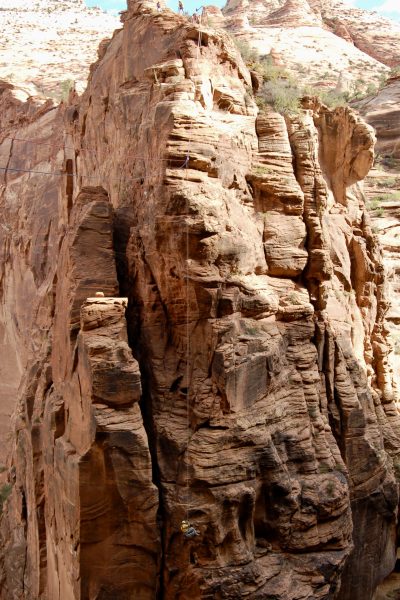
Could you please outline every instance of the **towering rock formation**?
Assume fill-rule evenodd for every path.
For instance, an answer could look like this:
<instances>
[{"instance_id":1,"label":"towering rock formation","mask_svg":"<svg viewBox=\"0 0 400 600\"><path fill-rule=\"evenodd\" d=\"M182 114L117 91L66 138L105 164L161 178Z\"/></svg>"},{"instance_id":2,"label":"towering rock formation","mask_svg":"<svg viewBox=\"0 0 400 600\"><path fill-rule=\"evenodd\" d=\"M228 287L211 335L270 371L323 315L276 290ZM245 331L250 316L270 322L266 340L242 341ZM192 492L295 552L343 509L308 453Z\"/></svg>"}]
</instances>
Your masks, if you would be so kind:
<instances>
[{"instance_id":1,"label":"towering rock formation","mask_svg":"<svg viewBox=\"0 0 400 600\"><path fill-rule=\"evenodd\" d=\"M226 33L196 25L168 10L159 15L152 3L130 0L123 27L101 49L84 94L57 108L18 101L10 88L3 88L0 145L2 226L0 230L1 274L2 355L7 357L8 404L13 406L12 434L2 490L0 599L125 599L248 598L367 600L395 563L400 431L385 319L388 307L380 247L371 229L360 186L372 163L374 138L371 128L349 108L330 110L309 98L299 116L290 118L255 107L250 74ZM179 531L183 518L195 523L200 536L188 541Z\"/></svg>"}]
</instances>

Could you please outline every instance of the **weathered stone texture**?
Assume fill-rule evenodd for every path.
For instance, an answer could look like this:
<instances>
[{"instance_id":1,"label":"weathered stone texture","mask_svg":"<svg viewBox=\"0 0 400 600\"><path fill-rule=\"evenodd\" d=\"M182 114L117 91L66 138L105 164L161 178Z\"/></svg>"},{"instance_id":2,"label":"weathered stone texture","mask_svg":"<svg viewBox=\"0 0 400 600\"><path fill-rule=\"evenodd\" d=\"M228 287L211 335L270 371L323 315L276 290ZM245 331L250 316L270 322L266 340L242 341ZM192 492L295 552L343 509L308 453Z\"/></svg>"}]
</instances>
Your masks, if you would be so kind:
<instances>
[{"instance_id":1,"label":"weathered stone texture","mask_svg":"<svg viewBox=\"0 0 400 600\"><path fill-rule=\"evenodd\" d=\"M124 16L124 29L116 34L92 70L87 91L64 109L65 154L59 152L74 185L64 175L57 190L57 242L51 263L51 296L41 295L35 287L24 292L31 304L48 305L45 337L35 356L27 352L15 405L15 430L8 465L15 481L1 521L3 598L86 599L214 598L367 600L394 564L398 493L393 464L400 454L399 420L385 328L386 297L381 252L371 229L359 185L372 163L374 138L371 129L348 108L331 111L309 98L300 116L290 119L268 111L259 114L252 96L251 78L227 35L206 27L199 27L166 9L161 16L150 2L131 3ZM34 188L30 181L16 175L3 188L4 213L15 235L24 235L23 220L12 220ZM33 269L31 255L18 271L21 252L14 246L4 260L4 291ZM32 318L11 347L15 354L39 328ZM201 535L185 541L179 530L182 518L193 520ZM18 308L3 291L2 306L14 315ZM35 205L40 207L48 192L43 188ZM46 271L42 266L38 276L43 287ZM34 210L30 223L42 218Z\"/></svg>"},{"instance_id":2,"label":"weathered stone texture","mask_svg":"<svg viewBox=\"0 0 400 600\"><path fill-rule=\"evenodd\" d=\"M380 77L389 75L391 67L396 67L400 60L399 42L400 26L395 20L387 19L377 12L358 8L340 0L228 0L220 15L206 7L205 20L216 26L225 28L241 42L246 42L262 56L268 55L273 64L285 68L301 84L313 85L322 90L331 89L350 92L367 90L368 84L380 85Z\"/></svg>"}]
</instances>

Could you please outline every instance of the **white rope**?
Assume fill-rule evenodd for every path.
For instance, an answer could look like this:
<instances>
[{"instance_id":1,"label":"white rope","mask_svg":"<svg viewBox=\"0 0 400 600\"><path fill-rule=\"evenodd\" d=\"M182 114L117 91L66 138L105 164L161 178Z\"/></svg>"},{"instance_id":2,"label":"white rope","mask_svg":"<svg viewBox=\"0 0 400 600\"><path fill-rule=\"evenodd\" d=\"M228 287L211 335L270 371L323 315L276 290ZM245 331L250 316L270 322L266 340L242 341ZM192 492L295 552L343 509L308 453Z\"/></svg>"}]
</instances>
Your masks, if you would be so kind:
<instances>
[{"instance_id":1,"label":"white rope","mask_svg":"<svg viewBox=\"0 0 400 600\"><path fill-rule=\"evenodd\" d=\"M186 284L186 378L187 382L186 399L186 414L187 436L186 459L186 495L187 499L186 508L186 520L189 521L189 511L190 507L189 498L189 446L191 437L190 416L190 359L191 351L190 328L190 308L189 304L190 300L189 277L189 253L190 249L189 226L189 202L186 194ZM191 125L188 138L188 146L186 158L186 181L188 176L188 172L193 129L193 125ZM202 13L200 13L198 39L196 53L196 64L198 64L200 53L202 35L201 28ZM201 6L196 12L202 8Z\"/></svg>"}]
</instances>

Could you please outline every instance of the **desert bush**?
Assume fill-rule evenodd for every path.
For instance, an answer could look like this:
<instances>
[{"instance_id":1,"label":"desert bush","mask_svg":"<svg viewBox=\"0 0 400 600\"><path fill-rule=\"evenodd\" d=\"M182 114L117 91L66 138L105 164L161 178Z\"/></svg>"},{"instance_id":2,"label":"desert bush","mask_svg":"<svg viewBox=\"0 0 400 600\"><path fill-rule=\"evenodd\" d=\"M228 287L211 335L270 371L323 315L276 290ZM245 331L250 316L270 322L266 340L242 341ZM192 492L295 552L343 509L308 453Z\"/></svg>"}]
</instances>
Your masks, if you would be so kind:
<instances>
[{"instance_id":1,"label":"desert bush","mask_svg":"<svg viewBox=\"0 0 400 600\"><path fill-rule=\"evenodd\" d=\"M368 202L367 207L369 210L374 211L381 207L382 197L383 196L377 196L373 198Z\"/></svg>"},{"instance_id":2,"label":"desert bush","mask_svg":"<svg viewBox=\"0 0 400 600\"><path fill-rule=\"evenodd\" d=\"M252 172L257 175L261 176L266 175L274 171L273 170L271 167L270 167L262 165L257 165L252 168Z\"/></svg>"},{"instance_id":3,"label":"desert bush","mask_svg":"<svg viewBox=\"0 0 400 600\"><path fill-rule=\"evenodd\" d=\"M320 473L327 473L332 471L331 467L327 464L323 462L321 462L318 469Z\"/></svg>"},{"instance_id":4,"label":"desert bush","mask_svg":"<svg viewBox=\"0 0 400 600\"><path fill-rule=\"evenodd\" d=\"M387 188L392 188L396 186L396 185L400 185L400 179L393 177L388 177L386 178L377 180L377 184L378 183L380 187Z\"/></svg>"},{"instance_id":5,"label":"desert bush","mask_svg":"<svg viewBox=\"0 0 400 600\"><path fill-rule=\"evenodd\" d=\"M334 90L314 90L314 95L318 96L322 102L324 104L330 108L335 108L347 105L349 97L347 92L337 92Z\"/></svg>"},{"instance_id":6,"label":"desert bush","mask_svg":"<svg viewBox=\"0 0 400 600\"><path fill-rule=\"evenodd\" d=\"M0 514L2 513L3 507L4 502L6 501L10 494L12 490L12 484L10 483L6 483L1 486L0 491Z\"/></svg>"},{"instance_id":7,"label":"desert bush","mask_svg":"<svg viewBox=\"0 0 400 600\"><path fill-rule=\"evenodd\" d=\"M366 96L368 96L376 94L378 91L378 86L374 84L371 83L367 85L366 92Z\"/></svg>"},{"instance_id":8,"label":"desert bush","mask_svg":"<svg viewBox=\"0 0 400 600\"><path fill-rule=\"evenodd\" d=\"M276 111L282 114L295 115L300 113L300 100L303 95L302 90L293 81L286 79L275 79L277 80L266 81L260 89L258 96L265 105L269 105Z\"/></svg>"},{"instance_id":9,"label":"desert bush","mask_svg":"<svg viewBox=\"0 0 400 600\"><path fill-rule=\"evenodd\" d=\"M273 81L279 79L290 79L290 74L282 67L274 64L272 58L268 55L263 57L258 61L254 65L254 70L258 72L262 76L264 81Z\"/></svg>"},{"instance_id":10,"label":"desert bush","mask_svg":"<svg viewBox=\"0 0 400 600\"><path fill-rule=\"evenodd\" d=\"M245 63L250 65L259 61L259 54L257 50L251 47L246 41L239 38L234 37L233 40Z\"/></svg>"},{"instance_id":11,"label":"desert bush","mask_svg":"<svg viewBox=\"0 0 400 600\"><path fill-rule=\"evenodd\" d=\"M61 81L59 85L60 89L61 99L62 101L66 101L68 98L70 91L74 88L75 84L75 82L71 79L67 79L62 81Z\"/></svg>"},{"instance_id":12,"label":"desert bush","mask_svg":"<svg viewBox=\"0 0 400 600\"><path fill-rule=\"evenodd\" d=\"M255 16L250 16L248 20L250 25L255 26L262 24L264 18Z\"/></svg>"},{"instance_id":13,"label":"desert bush","mask_svg":"<svg viewBox=\"0 0 400 600\"><path fill-rule=\"evenodd\" d=\"M397 76L400 75L400 65L398 65L394 67L390 70L389 77Z\"/></svg>"}]
</instances>

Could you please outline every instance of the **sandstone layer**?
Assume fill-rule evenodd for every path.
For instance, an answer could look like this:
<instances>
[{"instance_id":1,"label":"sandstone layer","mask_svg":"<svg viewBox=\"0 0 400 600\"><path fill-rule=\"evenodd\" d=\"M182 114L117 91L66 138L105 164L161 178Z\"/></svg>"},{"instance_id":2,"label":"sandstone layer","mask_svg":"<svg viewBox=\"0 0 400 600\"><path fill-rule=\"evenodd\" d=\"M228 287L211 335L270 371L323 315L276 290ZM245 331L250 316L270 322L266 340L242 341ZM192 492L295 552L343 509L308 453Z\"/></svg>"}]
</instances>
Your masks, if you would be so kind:
<instances>
[{"instance_id":1,"label":"sandstone layer","mask_svg":"<svg viewBox=\"0 0 400 600\"><path fill-rule=\"evenodd\" d=\"M13 415L5 476L11 489L2 506L0 567L1 599L197 599L368 600L396 562L400 432L386 315L389 306L380 245L372 229L360 184L373 164L373 130L348 107L331 111L310 97L299 116L290 119L269 110L257 111L250 76L231 39L223 31L196 25L166 9L161 15L152 3L131 1L123 16L124 26L101 50L84 94L57 108L19 102L8 87L2 94L0 161L2 166L1 205L4 227L0 228L2 353L8 359L8 406ZM186 517L196 525L200 536L187 541L178 530Z\"/></svg>"},{"instance_id":2,"label":"sandstone layer","mask_svg":"<svg viewBox=\"0 0 400 600\"><path fill-rule=\"evenodd\" d=\"M229 0L223 10L223 19L210 15L210 20L217 25L225 28L240 40L245 41L262 55L269 55L276 64L283 65L294 77L302 82L325 88L336 88L341 91L356 92L365 92L369 85L377 85L388 75L390 68L400 64L400 48L398 43L400 31L400 25L375 13L351 7L341 1L299 0Z\"/></svg>"}]
</instances>

